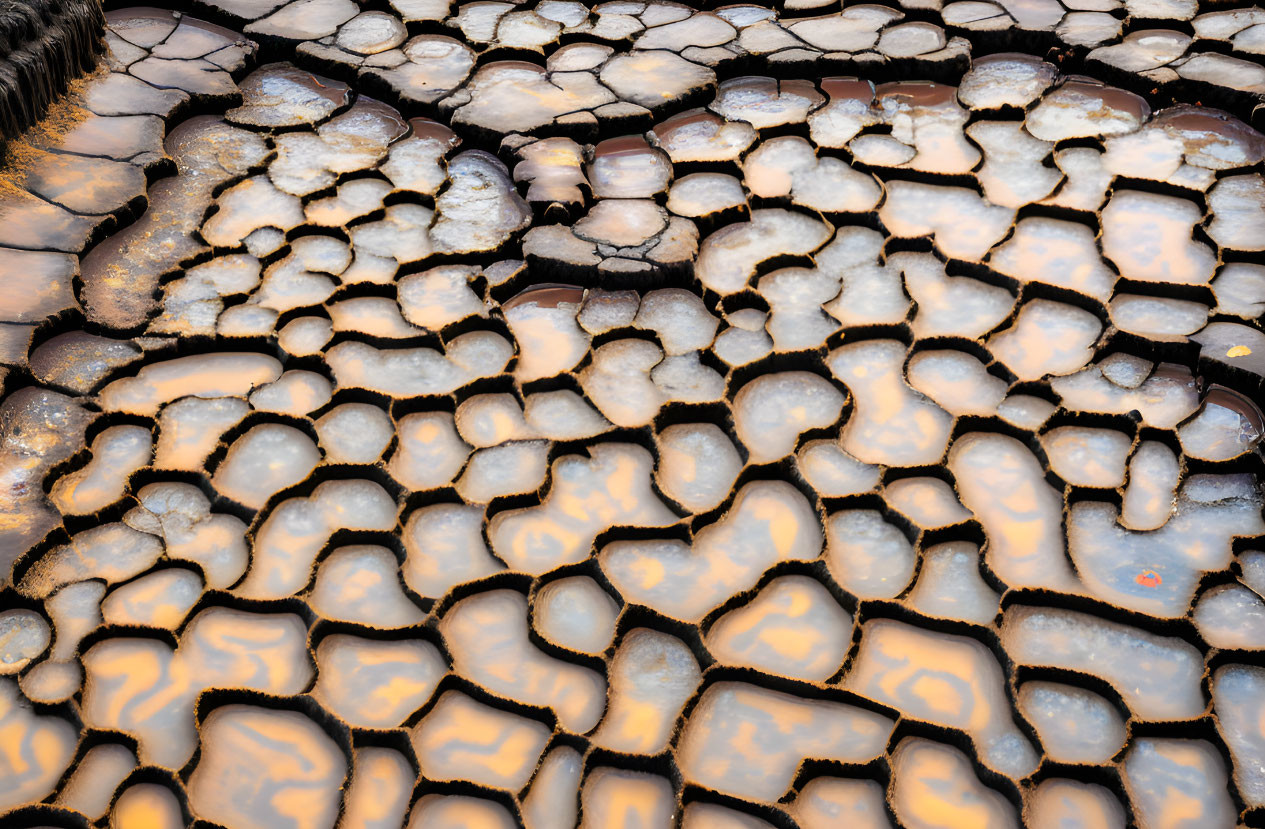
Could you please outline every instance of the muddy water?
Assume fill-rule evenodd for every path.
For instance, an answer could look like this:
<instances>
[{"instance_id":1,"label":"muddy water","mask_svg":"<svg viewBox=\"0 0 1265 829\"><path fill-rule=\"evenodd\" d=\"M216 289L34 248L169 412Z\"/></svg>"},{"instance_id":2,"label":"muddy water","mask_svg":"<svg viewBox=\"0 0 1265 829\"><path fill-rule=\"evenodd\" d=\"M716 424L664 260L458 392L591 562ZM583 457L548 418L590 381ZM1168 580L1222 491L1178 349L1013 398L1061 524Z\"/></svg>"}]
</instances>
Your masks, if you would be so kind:
<instances>
[{"instance_id":1,"label":"muddy water","mask_svg":"<svg viewBox=\"0 0 1265 829\"><path fill-rule=\"evenodd\" d=\"M111 45L118 61L193 61L242 93L232 107L199 97L204 115L173 129L164 146L176 171L150 186L150 211L87 254L81 279L85 315L50 325L0 406L0 584L0 811L44 801L111 825L356 827L799 826L1159 826L1175 819L1229 827L1265 806L1258 651L1265 649L1260 390L1265 273L1254 260L1265 209L1256 172L1265 135L1199 107L1152 113L1143 99L1022 56L994 55L954 83L728 76L726 42L766 51L879 49L895 57L955 49L936 27L872 6L774 27L771 10L740 6L705 14L663 3L454 7L449 38L330 1L308 15L305 54L347 61L439 109L413 120L349 85L283 62L232 77L218 68L238 36L158 10L118 14ZM427 3L397 3L419 26L444 17ZM512 47L477 63L468 42ZM625 126L590 141L588 118ZM555 39L577 29L622 46ZM257 27L290 27L286 6ZM496 156L482 139L510 130ZM32 269L52 281L64 261Z\"/></svg>"}]
</instances>

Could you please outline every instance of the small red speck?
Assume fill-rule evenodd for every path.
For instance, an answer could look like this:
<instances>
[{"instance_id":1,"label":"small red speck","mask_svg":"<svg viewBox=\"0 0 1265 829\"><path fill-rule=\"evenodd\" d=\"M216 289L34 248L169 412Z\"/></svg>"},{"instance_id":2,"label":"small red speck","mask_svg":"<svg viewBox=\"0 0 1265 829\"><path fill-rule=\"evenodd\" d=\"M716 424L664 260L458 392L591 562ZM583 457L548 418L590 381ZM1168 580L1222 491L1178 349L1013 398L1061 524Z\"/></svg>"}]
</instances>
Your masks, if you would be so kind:
<instances>
[{"instance_id":1,"label":"small red speck","mask_svg":"<svg viewBox=\"0 0 1265 829\"><path fill-rule=\"evenodd\" d=\"M1146 587L1156 587L1162 584L1162 578L1155 570L1144 570L1135 577L1135 581L1140 585Z\"/></svg>"}]
</instances>

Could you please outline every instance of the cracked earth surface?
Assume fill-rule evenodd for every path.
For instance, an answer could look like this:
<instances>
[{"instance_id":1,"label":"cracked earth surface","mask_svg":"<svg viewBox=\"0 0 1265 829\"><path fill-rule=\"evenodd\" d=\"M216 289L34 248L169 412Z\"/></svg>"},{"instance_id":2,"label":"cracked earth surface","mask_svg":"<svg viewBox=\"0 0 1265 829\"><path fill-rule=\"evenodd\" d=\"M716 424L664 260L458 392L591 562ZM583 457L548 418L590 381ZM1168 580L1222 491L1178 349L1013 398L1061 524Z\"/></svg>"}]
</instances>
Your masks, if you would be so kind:
<instances>
[{"instance_id":1,"label":"cracked earth surface","mask_svg":"<svg viewBox=\"0 0 1265 829\"><path fill-rule=\"evenodd\" d=\"M1265 87L1265 11L1179 2L1001 2L694 7L673 3L475 3L219 0L186 8L108 11L103 62L7 148L0 186L0 764L0 818L15 826L208 827L1225 827L1265 825L1265 556L1260 449L1265 355L1265 138L1252 127Z\"/></svg>"}]
</instances>

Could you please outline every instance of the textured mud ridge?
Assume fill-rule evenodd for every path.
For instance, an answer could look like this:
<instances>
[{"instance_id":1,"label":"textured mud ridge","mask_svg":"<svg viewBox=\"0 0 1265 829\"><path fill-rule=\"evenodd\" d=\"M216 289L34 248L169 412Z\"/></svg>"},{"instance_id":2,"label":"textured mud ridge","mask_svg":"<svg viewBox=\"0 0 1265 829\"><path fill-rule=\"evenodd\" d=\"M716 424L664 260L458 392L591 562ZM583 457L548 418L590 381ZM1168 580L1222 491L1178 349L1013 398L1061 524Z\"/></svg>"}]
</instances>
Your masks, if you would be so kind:
<instances>
[{"instance_id":1,"label":"textured mud ridge","mask_svg":"<svg viewBox=\"0 0 1265 829\"><path fill-rule=\"evenodd\" d=\"M0 145L19 135L45 115L50 104L65 91L69 83L94 67L102 50L103 18L100 4L95 0L5 0L0 6Z\"/></svg>"},{"instance_id":2,"label":"textured mud ridge","mask_svg":"<svg viewBox=\"0 0 1265 829\"><path fill-rule=\"evenodd\" d=\"M671 3L399 3L380 9L313 0L205 6L215 23L155 8L110 11L105 64L12 148L0 196L0 362L0 819L13 826L436 827L1228 827L1265 825L1265 535L1260 453L1265 344L1265 137L1250 126L1255 92L1225 93L1226 112L1199 105L1183 69L1206 52L1253 67L1255 12L1156 3L1069 9L959 1L938 11L880 6L694 9ZM1081 50L1065 60L1112 75L1115 87L1026 53L981 54L989 31L1019 28Z\"/></svg>"}]
</instances>

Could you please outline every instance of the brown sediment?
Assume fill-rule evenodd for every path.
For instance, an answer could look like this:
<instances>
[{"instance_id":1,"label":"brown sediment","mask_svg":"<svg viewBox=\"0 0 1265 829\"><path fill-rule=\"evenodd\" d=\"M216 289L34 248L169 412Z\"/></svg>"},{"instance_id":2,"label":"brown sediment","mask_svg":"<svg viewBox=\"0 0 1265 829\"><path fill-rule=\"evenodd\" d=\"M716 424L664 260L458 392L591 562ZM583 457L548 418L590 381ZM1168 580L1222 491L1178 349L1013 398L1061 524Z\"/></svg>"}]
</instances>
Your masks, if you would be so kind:
<instances>
[{"instance_id":1,"label":"brown sediment","mask_svg":"<svg viewBox=\"0 0 1265 829\"><path fill-rule=\"evenodd\" d=\"M530 303L542 308L556 308L563 304L577 304L584 298L584 289L576 286L557 284L538 284L528 288L501 304L502 310L507 311L517 306Z\"/></svg>"}]
</instances>

